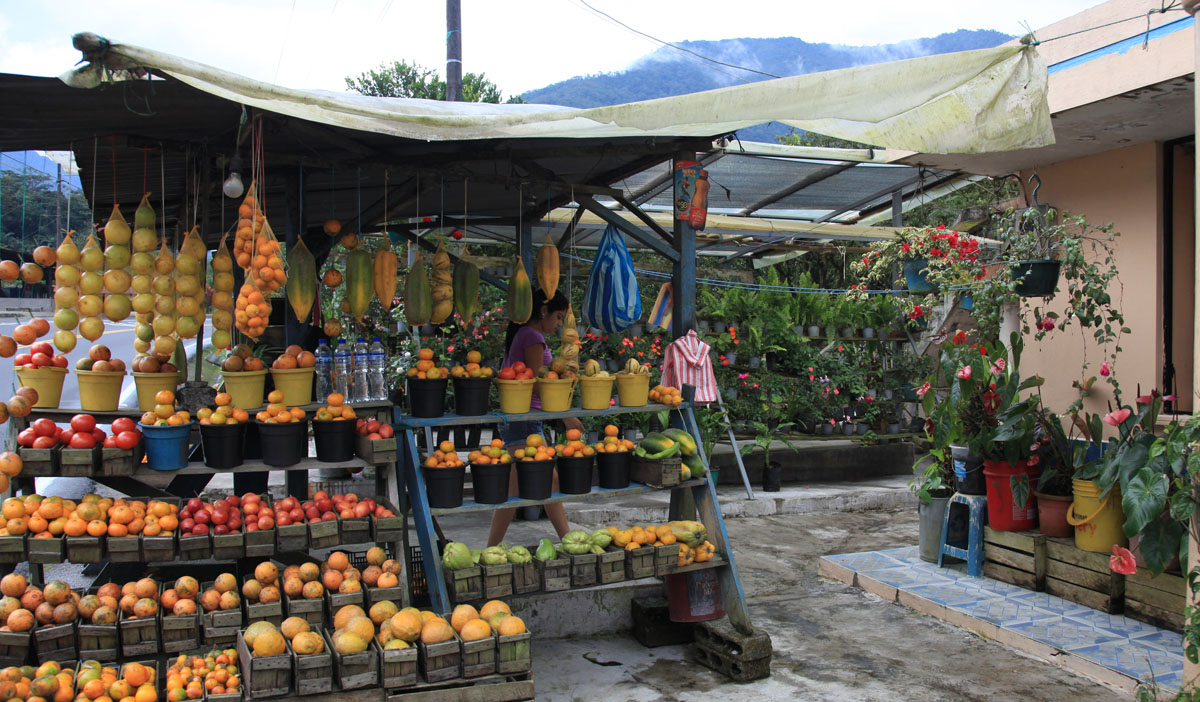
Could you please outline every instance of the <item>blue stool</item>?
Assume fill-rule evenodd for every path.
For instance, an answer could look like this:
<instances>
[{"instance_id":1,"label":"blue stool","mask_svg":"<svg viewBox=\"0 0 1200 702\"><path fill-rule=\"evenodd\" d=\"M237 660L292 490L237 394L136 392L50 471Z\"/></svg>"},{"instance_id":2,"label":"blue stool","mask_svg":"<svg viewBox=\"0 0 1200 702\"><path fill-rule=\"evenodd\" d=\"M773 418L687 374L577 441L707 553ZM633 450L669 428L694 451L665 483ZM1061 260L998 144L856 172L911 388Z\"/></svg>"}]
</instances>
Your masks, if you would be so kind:
<instances>
[{"instance_id":1,"label":"blue stool","mask_svg":"<svg viewBox=\"0 0 1200 702\"><path fill-rule=\"evenodd\" d=\"M983 531L987 521L987 495L967 495L956 493L949 500L941 532L938 565L941 566L945 555L965 560L968 565L968 576L981 576L984 559L983 543L984 537ZM947 544L953 504L964 504L969 511L967 547L961 548Z\"/></svg>"}]
</instances>

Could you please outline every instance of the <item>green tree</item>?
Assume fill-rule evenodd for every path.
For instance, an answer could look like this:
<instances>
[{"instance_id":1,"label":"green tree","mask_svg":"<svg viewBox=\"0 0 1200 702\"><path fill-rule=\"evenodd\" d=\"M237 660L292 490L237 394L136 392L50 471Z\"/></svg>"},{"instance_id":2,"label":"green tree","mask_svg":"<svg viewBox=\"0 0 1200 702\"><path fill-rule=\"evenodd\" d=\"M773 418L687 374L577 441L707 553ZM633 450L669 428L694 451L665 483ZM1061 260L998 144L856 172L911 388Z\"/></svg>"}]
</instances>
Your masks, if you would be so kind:
<instances>
[{"instance_id":1,"label":"green tree","mask_svg":"<svg viewBox=\"0 0 1200 702\"><path fill-rule=\"evenodd\" d=\"M28 254L38 245L58 246L63 233L56 228L56 216L60 217L60 225L65 231L70 208L70 227L76 231L75 240L81 247L92 230L92 215L82 193L65 188L61 194L56 194L54 181L50 176L39 173L24 174L14 171L4 171L0 177L0 243L3 247Z\"/></svg>"},{"instance_id":2,"label":"green tree","mask_svg":"<svg viewBox=\"0 0 1200 702\"><path fill-rule=\"evenodd\" d=\"M442 100L446 100L446 84L437 70L424 67L418 64L405 61L396 61L391 64L384 63L377 68L360 74L356 77L345 77L347 88L363 95L385 97L397 97ZM465 102L501 103L503 97L501 89L483 74L467 73L463 77L462 95ZM504 102L519 103L524 101L518 96L513 96Z\"/></svg>"}]
</instances>

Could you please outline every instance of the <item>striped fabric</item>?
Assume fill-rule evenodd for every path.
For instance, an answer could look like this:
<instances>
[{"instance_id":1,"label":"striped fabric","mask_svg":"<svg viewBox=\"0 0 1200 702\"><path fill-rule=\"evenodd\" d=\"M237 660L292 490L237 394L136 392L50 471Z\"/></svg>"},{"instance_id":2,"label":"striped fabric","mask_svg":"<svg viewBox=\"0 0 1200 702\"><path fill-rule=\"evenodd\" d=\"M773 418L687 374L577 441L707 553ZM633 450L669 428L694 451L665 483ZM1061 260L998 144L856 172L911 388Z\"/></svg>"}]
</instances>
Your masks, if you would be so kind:
<instances>
[{"instance_id":1,"label":"striped fabric","mask_svg":"<svg viewBox=\"0 0 1200 702\"><path fill-rule=\"evenodd\" d=\"M585 323L609 333L625 330L638 321L642 314L642 304L632 261L622 235L610 224L604 232L593 263L584 300L583 312Z\"/></svg>"},{"instance_id":2,"label":"striped fabric","mask_svg":"<svg viewBox=\"0 0 1200 702\"><path fill-rule=\"evenodd\" d=\"M673 311L673 285L668 282L662 285L655 302L651 309L647 321L652 328L658 328L671 331Z\"/></svg>"},{"instance_id":3,"label":"striped fabric","mask_svg":"<svg viewBox=\"0 0 1200 702\"><path fill-rule=\"evenodd\" d=\"M694 329L688 331L687 335L675 340L666 348L662 380L663 385L680 388L685 384L690 384L696 387L695 402L715 402L718 398L715 377L709 352L711 347L700 339Z\"/></svg>"}]
</instances>

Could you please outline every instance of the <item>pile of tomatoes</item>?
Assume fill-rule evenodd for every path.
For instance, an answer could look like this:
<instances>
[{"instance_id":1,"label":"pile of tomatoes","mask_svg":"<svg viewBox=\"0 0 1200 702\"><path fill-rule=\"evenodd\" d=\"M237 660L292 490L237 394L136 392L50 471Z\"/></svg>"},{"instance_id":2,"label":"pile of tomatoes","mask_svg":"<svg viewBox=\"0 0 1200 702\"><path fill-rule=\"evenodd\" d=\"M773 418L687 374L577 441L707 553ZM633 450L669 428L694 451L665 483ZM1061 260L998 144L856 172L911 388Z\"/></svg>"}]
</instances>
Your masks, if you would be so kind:
<instances>
[{"instance_id":1,"label":"pile of tomatoes","mask_svg":"<svg viewBox=\"0 0 1200 702\"><path fill-rule=\"evenodd\" d=\"M14 355L14 367L32 370L46 366L51 366L63 368L68 368L68 360L65 355L55 353L54 348L50 342L43 341L32 343L29 352Z\"/></svg>"},{"instance_id":2,"label":"pile of tomatoes","mask_svg":"<svg viewBox=\"0 0 1200 702\"><path fill-rule=\"evenodd\" d=\"M77 414L71 418L69 426L65 428L59 426L47 418L40 418L32 422L30 426L18 434L17 441L18 445L30 448L52 448L60 444L67 448L90 449L98 445L108 448L134 449L141 440L142 435L135 422L128 418L113 419L111 436L99 428L94 417L88 414Z\"/></svg>"},{"instance_id":3,"label":"pile of tomatoes","mask_svg":"<svg viewBox=\"0 0 1200 702\"><path fill-rule=\"evenodd\" d=\"M503 368L497 375L498 378L504 380L531 380L535 377L533 370L529 368L522 362L518 361L511 366Z\"/></svg>"}]
</instances>

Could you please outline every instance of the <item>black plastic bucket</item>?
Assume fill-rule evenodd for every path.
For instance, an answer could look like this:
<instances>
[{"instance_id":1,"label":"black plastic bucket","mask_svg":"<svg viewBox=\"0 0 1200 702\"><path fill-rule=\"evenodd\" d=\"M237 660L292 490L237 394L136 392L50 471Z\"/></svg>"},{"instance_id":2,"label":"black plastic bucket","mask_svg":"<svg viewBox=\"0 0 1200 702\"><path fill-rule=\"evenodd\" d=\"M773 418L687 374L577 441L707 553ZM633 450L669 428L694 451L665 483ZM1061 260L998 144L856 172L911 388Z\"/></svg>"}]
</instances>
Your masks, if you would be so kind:
<instances>
[{"instance_id":1,"label":"black plastic bucket","mask_svg":"<svg viewBox=\"0 0 1200 702\"><path fill-rule=\"evenodd\" d=\"M779 492L781 489L781 465L777 462L773 461L768 465L764 466L762 480L762 490L765 492Z\"/></svg>"},{"instance_id":2,"label":"black plastic bucket","mask_svg":"<svg viewBox=\"0 0 1200 702\"><path fill-rule=\"evenodd\" d=\"M489 403L491 383L491 378L471 378L454 378L453 381L455 413L461 416L477 416L487 414L489 410Z\"/></svg>"},{"instance_id":3,"label":"black plastic bucket","mask_svg":"<svg viewBox=\"0 0 1200 702\"><path fill-rule=\"evenodd\" d=\"M474 502L481 504L499 504L509 500L509 486L512 463L494 463L485 465L471 464L471 472Z\"/></svg>"},{"instance_id":4,"label":"black plastic bucket","mask_svg":"<svg viewBox=\"0 0 1200 702\"><path fill-rule=\"evenodd\" d=\"M465 474L465 466L461 466L438 468L423 468L424 473L429 506L433 508L454 508L462 505Z\"/></svg>"},{"instance_id":5,"label":"black plastic bucket","mask_svg":"<svg viewBox=\"0 0 1200 702\"><path fill-rule=\"evenodd\" d=\"M629 486L630 464L630 456L628 452L616 452L612 453L597 453L595 457L599 474L599 487L613 489L623 488Z\"/></svg>"},{"instance_id":6,"label":"black plastic bucket","mask_svg":"<svg viewBox=\"0 0 1200 702\"><path fill-rule=\"evenodd\" d=\"M317 460L328 463L349 461L354 456L355 440L355 422L350 420L313 420L312 424Z\"/></svg>"},{"instance_id":7,"label":"black plastic bucket","mask_svg":"<svg viewBox=\"0 0 1200 702\"><path fill-rule=\"evenodd\" d=\"M970 453L966 447L951 446L953 470L955 478L955 487L956 491L965 495L987 495L986 479L983 473L983 458Z\"/></svg>"},{"instance_id":8,"label":"black plastic bucket","mask_svg":"<svg viewBox=\"0 0 1200 702\"><path fill-rule=\"evenodd\" d=\"M536 500L548 499L552 493L555 460L551 459L539 461L517 461L516 466L518 481L518 495L521 499Z\"/></svg>"},{"instance_id":9,"label":"black plastic bucket","mask_svg":"<svg viewBox=\"0 0 1200 702\"><path fill-rule=\"evenodd\" d=\"M262 452L263 462L267 465L275 467L285 467L297 464L307 456L307 422L267 423L255 420Z\"/></svg>"},{"instance_id":10,"label":"black plastic bucket","mask_svg":"<svg viewBox=\"0 0 1200 702\"><path fill-rule=\"evenodd\" d=\"M590 492L592 486L593 456L583 456L579 457L559 457L557 467L559 482L559 491L565 494L584 494Z\"/></svg>"},{"instance_id":11,"label":"black plastic bucket","mask_svg":"<svg viewBox=\"0 0 1200 702\"><path fill-rule=\"evenodd\" d=\"M216 425L210 424L201 424L200 429L205 465L212 468L221 469L232 468L243 464L243 452L246 423Z\"/></svg>"},{"instance_id":12,"label":"black plastic bucket","mask_svg":"<svg viewBox=\"0 0 1200 702\"><path fill-rule=\"evenodd\" d=\"M1061 261L1054 259L1044 259L1013 264L1011 268L1011 275L1014 282L1014 289L1021 297L1043 297L1051 295L1055 292L1060 275Z\"/></svg>"},{"instance_id":13,"label":"black plastic bucket","mask_svg":"<svg viewBox=\"0 0 1200 702\"><path fill-rule=\"evenodd\" d=\"M414 378L408 378L408 396L409 408L411 416L419 418L434 418L443 416L445 412L447 380L443 378L433 380Z\"/></svg>"}]
</instances>

